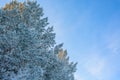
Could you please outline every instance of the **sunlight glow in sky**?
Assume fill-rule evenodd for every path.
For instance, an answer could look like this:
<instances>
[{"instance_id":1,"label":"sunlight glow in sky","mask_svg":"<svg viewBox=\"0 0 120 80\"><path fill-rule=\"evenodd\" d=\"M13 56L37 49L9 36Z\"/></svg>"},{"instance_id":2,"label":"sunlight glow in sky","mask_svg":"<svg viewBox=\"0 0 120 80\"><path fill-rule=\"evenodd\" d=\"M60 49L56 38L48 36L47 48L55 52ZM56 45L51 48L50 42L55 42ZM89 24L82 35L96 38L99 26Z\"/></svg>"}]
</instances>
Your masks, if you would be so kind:
<instances>
[{"instance_id":1,"label":"sunlight glow in sky","mask_svg":"<svg viewBox=\"0 0 120 80\"><path fill-rule=\"evenodd\" d=\"M120 30L120 0L37 0L39 4L40 3L44 10L45 15L49 18L50 25L53 25L56 33L56 40L58 44L63 42L64 44L64 48L68 50L68 55L70 56L70 60L76 62L78 62L77 69L77 73L76 71L75 76L76 80L120 80L120 36L119 38ZM2 3L1 7L2 6L6 3L10 1L11 0L0 0L0 4ZM23 0L17 0L20 1L25 1Z\"/></svg>"}]
</instances>

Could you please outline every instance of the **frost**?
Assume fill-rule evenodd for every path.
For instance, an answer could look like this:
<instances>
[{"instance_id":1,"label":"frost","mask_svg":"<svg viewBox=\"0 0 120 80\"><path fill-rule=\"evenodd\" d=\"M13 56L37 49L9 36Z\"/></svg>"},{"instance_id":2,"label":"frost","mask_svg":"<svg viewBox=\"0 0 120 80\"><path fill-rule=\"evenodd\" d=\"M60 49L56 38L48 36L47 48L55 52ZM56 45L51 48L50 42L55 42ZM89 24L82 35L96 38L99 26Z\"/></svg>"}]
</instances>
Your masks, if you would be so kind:
<instances>
[{"instance_id":1,"label":"frost","mask_svg":"<svg viewBox=\"0 0 120 80\"><path fill-rule=\"evenodd\" d=\"M62 47L63 44L60 44L55 46L55 34L53 31L53 27L49 27L48 24L48 18L44 18L43 15L43 9L36 3L38 2L32 1L24 2L24 3L13 1L8 4L3 8L0 9L0 80L74 80L74 76L73 73L75 72L76 68L76 64L69 62L69 58L67 57L67 53L68 52L64 51L61 53L59 52L63 50ZM59 57L58 58L59 55L63 55Z\"/></svg>"}]
</instances>

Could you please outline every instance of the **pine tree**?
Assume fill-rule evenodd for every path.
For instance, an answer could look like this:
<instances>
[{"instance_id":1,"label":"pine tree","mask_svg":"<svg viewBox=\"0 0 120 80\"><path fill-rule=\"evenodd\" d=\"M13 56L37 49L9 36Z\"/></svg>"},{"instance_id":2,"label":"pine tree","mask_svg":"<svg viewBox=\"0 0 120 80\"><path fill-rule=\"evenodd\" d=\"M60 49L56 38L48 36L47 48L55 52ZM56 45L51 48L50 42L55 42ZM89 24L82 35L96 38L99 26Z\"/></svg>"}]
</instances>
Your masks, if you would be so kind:
<instances>
[{"instance_id":1,"label":"pine tree","mask_svg":"<svg viewBox=\"0 0 120 80\"><path fill-rule=\"evenodd\" d=\"M11 2L10 3L5 5L5 7L1 8L0 11L0 80L74 80L74 74L73 74L76 70L76 64L72 63L74 62L69 62L69 57L67 57L67 51L62 49L62 46L63 44L56 45L55 40L55 34L53 31L53 27L50 27L48 22L48 18L44 18L43 15L43 10L36 1L17 2L16 0Z\"/></svg>"}]
</instances>

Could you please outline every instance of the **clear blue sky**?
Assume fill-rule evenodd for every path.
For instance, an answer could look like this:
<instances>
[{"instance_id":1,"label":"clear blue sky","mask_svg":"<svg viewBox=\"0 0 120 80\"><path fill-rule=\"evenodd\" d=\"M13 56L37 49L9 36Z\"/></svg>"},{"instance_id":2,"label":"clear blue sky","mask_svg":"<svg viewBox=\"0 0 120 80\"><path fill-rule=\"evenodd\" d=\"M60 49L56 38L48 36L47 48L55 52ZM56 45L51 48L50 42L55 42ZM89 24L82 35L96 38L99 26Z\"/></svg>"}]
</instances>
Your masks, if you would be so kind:
<instances>
[{"instance_id":1,"label":"clear blue sky","mask_svg":"<svg viewBox=\"0 0 120 80\"><path fill-rule=\"evenodd\" d=\"M75 74L76 79L79 80L120 80L120 36L119 38L120 30L120 0L37 0L39 4L40 3L44 10L45 15L49 18L50 25L53 25L56 33L56 39L57 43L65 42L64 43L64 48L68 50L68 55L70 56L70 60L76 62L78 62L77 68L77 72ZM0 6L10 1L11 0L0 0ZM25 1L23 0L18 0L21 1Z\"/></svg>"}]
</instances>

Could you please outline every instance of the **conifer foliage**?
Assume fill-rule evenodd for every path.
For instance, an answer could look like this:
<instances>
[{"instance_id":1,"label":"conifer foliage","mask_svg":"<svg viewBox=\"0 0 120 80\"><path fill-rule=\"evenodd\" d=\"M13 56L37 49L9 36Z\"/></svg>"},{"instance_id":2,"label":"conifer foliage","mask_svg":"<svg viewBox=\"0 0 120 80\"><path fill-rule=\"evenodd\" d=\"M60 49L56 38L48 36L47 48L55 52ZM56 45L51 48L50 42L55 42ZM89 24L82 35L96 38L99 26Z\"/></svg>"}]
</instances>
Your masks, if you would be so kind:
<instances>
[{"instance_id":1,"label":"conifer foliage","mask_svg":"<svg viewBox=\"0 0 120 80\"><path fill-rule=\"evenodd\" d=\"M69 62L69 58L67 56L67 51L62 49L62 46L63 44L56 45L55 40L55 34L53 31L53 27L49 27L48 18L44 18L43 15L43 10L36 1L19 2L15 0L9 3L4 6L6 7L0 8L0 80L74 80L74 76L73 74L76 70L76 64L72 63L74 62Z\"/></svg>"}]
</instances>

